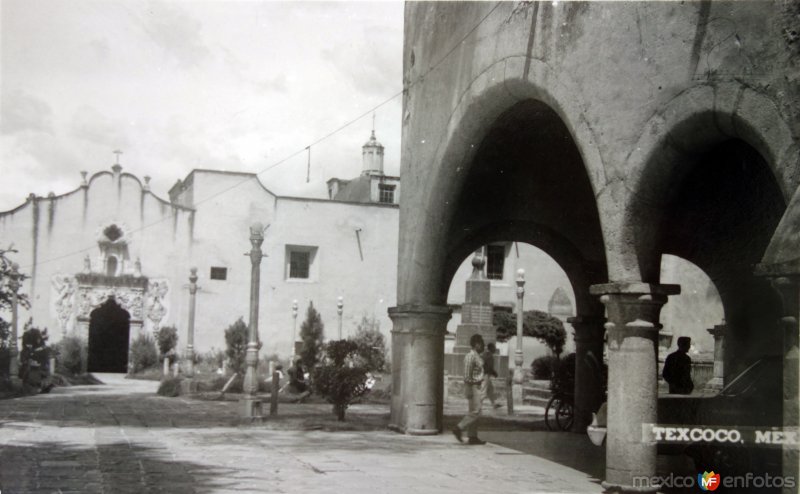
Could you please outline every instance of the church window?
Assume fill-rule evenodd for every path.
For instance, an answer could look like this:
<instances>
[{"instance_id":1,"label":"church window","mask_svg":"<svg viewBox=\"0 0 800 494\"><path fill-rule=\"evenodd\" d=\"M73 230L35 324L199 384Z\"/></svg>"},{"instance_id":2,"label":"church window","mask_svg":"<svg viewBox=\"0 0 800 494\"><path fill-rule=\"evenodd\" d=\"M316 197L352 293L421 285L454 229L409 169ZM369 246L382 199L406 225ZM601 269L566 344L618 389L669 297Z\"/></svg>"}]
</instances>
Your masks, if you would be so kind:
<instances>
[{"instance_id":1,"label":"church window","mask_svg":"<svg viewBox=\"0 0 800 494\"><path fill-rule=\"evenodd\" d=\"M489 245L487 248L487 278L494 280L502 280L503 278L505 255L505 245Z\"/></svg>"},{"instance_id":2,"label":"church window","mask_svg":"<svg viewBox=\"0 0 800 494\"><path fill-rule=\"evenodd\" d=\"M309 246L286 246L286 278L296 280L312 280L315 278L314 267L314 262L316 255L317 248Z\"/></svg>"},{"instance_id":3,"label":"church window","mask_svg":"<svg viewBox=\"0 0 800 494\"><path fill-rule=\"evenodd\" d=\"M395 185L379 184L379 202L382 203L394 204L394 197Z\"/></svg>"},{"instance_id":4,"label":"church window","mask_svg":"<svg viewBox=\"0 0 800 494\"><path fill-rule=\"evenodd\" d=\"M210 280L227 280L227 268L223 267L210 267Z\"/></svg>"}]
</instances>

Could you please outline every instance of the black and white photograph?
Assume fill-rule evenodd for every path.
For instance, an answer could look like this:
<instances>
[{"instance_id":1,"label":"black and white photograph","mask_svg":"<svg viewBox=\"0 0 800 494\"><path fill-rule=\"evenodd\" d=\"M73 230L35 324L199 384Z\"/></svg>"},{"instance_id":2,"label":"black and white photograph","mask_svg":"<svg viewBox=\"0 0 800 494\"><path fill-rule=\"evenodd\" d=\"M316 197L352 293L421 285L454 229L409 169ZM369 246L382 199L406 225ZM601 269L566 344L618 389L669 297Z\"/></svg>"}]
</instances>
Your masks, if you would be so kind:
<instances>
[{"instance_id":1,"label":"black and white photograph","mask_svg":"<svg viewBox=\"0 0 800 494\"><path fill-rule=\"evenodd\" d=\"M797 493L800 488L800 0L522 1L0 0L0 493L386 493Z\"/></svg>"}]
</instances>

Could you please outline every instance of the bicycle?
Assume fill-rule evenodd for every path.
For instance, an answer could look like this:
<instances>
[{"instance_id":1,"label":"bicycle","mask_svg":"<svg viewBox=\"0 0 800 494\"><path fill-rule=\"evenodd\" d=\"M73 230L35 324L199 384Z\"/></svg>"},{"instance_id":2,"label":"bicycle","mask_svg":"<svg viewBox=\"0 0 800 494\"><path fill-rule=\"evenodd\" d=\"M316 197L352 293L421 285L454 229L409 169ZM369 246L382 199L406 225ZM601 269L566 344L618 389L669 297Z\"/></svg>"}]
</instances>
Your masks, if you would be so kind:
<instances>
[{"instance_id":1,"label":"bicycle","mask_svg":"<svg viewBox=\"0 0 800 494\"><path fill-rule=\"evenodd\" d=\"M554 393L548 402L545 409L545 424L548 430L557 430L566 431L570 430L574 421L574 394L571 392L567 392L559 390L554 390ZM555 423L556 429L551 425L551 421Z\"/></svg>"}]
</instances>

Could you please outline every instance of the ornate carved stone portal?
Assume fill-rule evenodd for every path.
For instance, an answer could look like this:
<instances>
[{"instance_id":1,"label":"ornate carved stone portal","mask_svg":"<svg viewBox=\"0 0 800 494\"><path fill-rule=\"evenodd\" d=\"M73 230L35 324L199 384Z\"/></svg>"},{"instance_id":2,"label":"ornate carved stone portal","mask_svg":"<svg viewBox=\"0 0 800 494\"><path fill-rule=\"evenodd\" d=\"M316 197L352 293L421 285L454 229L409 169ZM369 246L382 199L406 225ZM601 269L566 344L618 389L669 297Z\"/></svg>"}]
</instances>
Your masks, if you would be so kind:
<instances>
[{"instance_id":1,"label":"ornate carved stone portal","mask_svg":"<svg viewBox=\"0 0 800 494\"><path fill-rule=\"evenodd\" d=\"M101 230L97 241L103 257L102 272L93 271L89 257L85 258L82 272L72 275L56 274L52 279L51 310L58 322L63 335L70 331L74 333L88 344L90 323L92 312L112 298L118 306L129 314L131 340L144 330L156 331L169 312L168 294L170 285L166 279L150 279L142 274L141 263L138 258L134 266L126 266L128 245L123 230L114 224ZM112 271L109 267L108 259L122 260Z\"/></svg>"}]
</instances>

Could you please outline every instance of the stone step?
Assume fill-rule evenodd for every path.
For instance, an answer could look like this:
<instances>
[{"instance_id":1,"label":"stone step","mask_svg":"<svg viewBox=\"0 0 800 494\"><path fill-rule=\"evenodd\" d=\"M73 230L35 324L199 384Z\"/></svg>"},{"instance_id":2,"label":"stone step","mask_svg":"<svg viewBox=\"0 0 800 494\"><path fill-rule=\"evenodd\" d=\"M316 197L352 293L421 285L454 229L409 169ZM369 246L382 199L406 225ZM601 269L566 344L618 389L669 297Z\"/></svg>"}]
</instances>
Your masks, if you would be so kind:
<instances>
[{"instance_id":1,"label":"stone step","mask_svg":"<svg viewBox=\"0 0 800 494\"><path fill-rule=\"evenodd\" d=\"M523 404L528 405L532 405L537 406L545 408L551 397L544 398L536 396L523 396Z\"/></svg>"}]
</instances>

